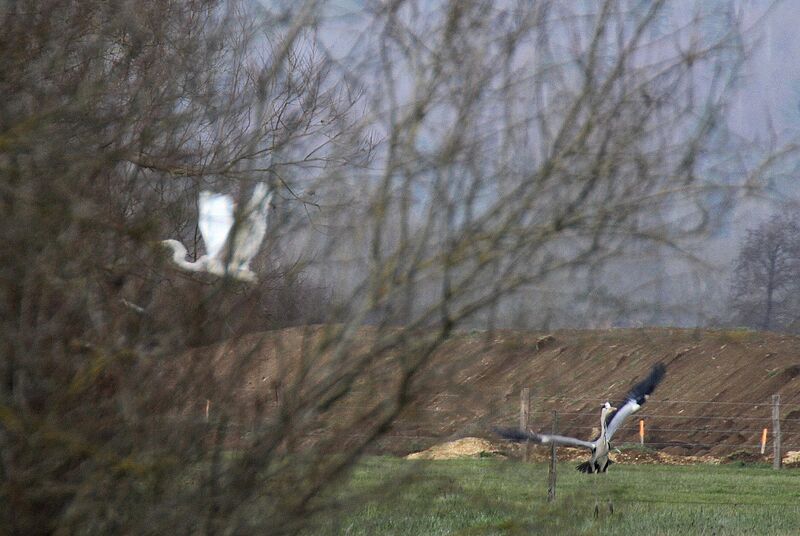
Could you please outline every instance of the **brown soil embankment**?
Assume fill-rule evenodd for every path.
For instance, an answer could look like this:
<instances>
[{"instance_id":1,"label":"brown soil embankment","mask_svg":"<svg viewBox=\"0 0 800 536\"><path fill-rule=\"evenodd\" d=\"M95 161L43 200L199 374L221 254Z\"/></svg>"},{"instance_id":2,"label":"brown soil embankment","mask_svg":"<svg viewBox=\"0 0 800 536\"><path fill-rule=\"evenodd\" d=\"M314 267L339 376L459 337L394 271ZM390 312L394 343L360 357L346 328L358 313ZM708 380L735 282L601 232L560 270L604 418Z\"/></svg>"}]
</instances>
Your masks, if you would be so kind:
<instances>
[{"instance_id":1,"label":"brown soil embankment","mask_svg":"<svg viewBox=\"0 0 800 536\"><path fill-rule=\"evenodd\" d=\"M722 456L743 449L752 451L758 446L764 426L769 428L768 449L771 449L771 396L780 394L784 450L800 450L800 338L788 335L740 330L702 330L649 328L610 330L559 330L546 333L499 331L490 336L482 332L458 334L437 351L424 374L428 379L424 391L413 399L384 440L378 442L377 451L405 455L457 437L475 436L494 440L493 426L516 426L519 421L520 392L523 387L531 388L531 429L550 431L553 411L559 411L559 433L590 439L599 423L599 407L603 401L619 402L636 380L642 378L654 363L663 362L667 368L666 378L636 418L629 421L615 439L618 444L638 442L638 418L645 418L646 446L669 454ZM302 345L303 329L289 329L266 336L263 357L255 360L241 392L244 399L255 396L269 398L276 369L270 342L281 340L283 360L290 361L291 347ZM365 340L372 336L370 330L363 331Z\"/></svg>"}]
</instances>

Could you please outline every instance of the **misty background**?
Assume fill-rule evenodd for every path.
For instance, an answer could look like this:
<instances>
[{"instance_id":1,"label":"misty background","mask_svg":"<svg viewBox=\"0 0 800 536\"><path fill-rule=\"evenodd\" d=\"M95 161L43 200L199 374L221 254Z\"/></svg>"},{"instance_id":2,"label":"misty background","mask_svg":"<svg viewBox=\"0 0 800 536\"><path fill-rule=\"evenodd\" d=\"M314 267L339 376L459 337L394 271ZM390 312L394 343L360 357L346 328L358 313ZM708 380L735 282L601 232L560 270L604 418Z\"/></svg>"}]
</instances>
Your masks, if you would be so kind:
<instances>
[{"instance_id":1,"label":"misty background","mask_svg":"<svg viewBox=\"0 0 800 536\"><path fill-rule=\"evenodd\" d=\"M496 327L545 329L563 327L594 328L652 326L708 327L737 325L729 309L732 273L745 233L777 212L799 210L800 189L797 179L797 160L791 153L800 136L800 66L796 60L800 47L795 31L800 23L800 11L794 3L753 0L695 2L686 0L665 3L647 36L655 43L641 59L642 64L675 51L675 37L696 20L709 39L718 38L733 29L729 20L740 21L742 34L741 52L728 85L721 91L720 120L712 126L714 150L698 154L698 167L717 184L750 184L759 191L757 196L743 189L727 197L719 192L709 193L709 201L718 207L713 223L703 234L665 246L645 242L627 247L625 252L595 267L585 265L531 286L520 286L512 296L503 297L491 310L475 316L466 323L474 328ZM327 194L310 187L322 204L306 214L316 224L295 234L287 248L287 261L305 258L308 280L336 300L350 296L367 271L366 232L354 220L361 195L374 186L377 176L351 174L340 177L336 191ZM368 53L375 35L367 22L368 2L340 1L328 5L319 30L323 48L315 52L331 58L346 80L348 69L375 69L372 76L381 79L376 58ZM714 73L698 63L693 84L706 89ZM564 3L572 14L594 13L596 2ZM379 169L387 138L378 129L372 133L379 143L372 169ZM657 215L666 225L686 216L677 205L673 211ZM400 105L414 98L410 81L406 88L401 81L398 92ZM489 139L502 128L487 120L485 137ZM567 58L570 34L566 31L560 38ZM524 166L529 155L515 154L510 156ZM416 308L426 307L424 295L415 301ZM508 8L513 2L495 4L497 11ZM529 46L524 54L535 55L536 46ZM400 71L399 78L413 78L412 73ZM336 244L332 254L326 247ZM318 256L324 263L312 261Z\"/></svg>"},{"instance_id":2,"label":"misty background","mask_svg":"<svg viewBox=\"0 0 800 536\"><path fill-rule=\"evenodd\" d=\"M388 1L200 0L177 2L121 0L0 2L0 343L0 523L18 533L110 533L299 534L365 502L338 494L353 467L387 440L400 421L450 388L461 395L472 364L510 374L501 390L468 388L478 409L517 400L516 381L545 382L538 373L522 379L515 369L556 337L538 333L497 334L495 328L543 329L643 326L743 326L767 330L800 328L800 223L788 217L798 210L797 170L799 107L795 2L624 0L392 0ZM273 192L263 243L248 261L257 281L239 281L226 272L183 269L210 252L199 225L201 192L224 194L238 207L227 242L236 248L254 190ZM756 333L734 329L709 334L713 344L751 339ZM490 433L496 414L474 421L454 396L462 422ZM548 385L571 382L574 371L563 360ZM766 373L776 381L796 377L795 365ZM176 261L164 241L177 240L188 252ZM667 346L703 333L664 334ZM631 381L645 363L626 356ZM397 481L376 485L395 494ZM588 372L595 364L576 353Z\"/></svg>"}]
</instances>

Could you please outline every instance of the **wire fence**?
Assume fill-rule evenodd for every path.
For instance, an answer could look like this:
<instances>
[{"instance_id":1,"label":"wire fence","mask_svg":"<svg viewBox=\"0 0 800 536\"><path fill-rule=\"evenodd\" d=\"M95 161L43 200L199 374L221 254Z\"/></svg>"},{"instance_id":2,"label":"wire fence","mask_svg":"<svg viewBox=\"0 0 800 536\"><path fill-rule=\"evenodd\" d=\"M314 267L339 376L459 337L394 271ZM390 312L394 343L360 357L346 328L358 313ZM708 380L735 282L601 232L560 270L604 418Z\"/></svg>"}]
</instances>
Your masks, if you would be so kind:
<instances>
[{"instance_id":1,"label":"wire fence","mask_svg":"<svg viewBox=\"0 0 800 536\"><path fill-rule=\"evenodd\" d=\"M617 431L614 442L619 446L634 444L655 449L676 448L683 454L721 454L737 450L751 451L768 456L781 456L787 452L800 449L800 404L795 402L781 403L779 396L767 401L662 400L650 398L643 410L632 415ZM559 433L587 440L593 439L600 430L600 412L593 404L607 400L593 397L529 396L526 403L524 389L515 405L509 401L504 417L506 422L513 421L515 414L519 416L519 422L528 421L527 428L540 433L550 433L554 414L558 415ZM677 406L687 406L694 409L688 414Z\"/></svg>"},{"instance_id":2,"label":"wire fence","mask_svg":"<svg viewBox=\"0 0 800 536\"><path fill-rule=\"evenodd\" d=\"M705 455L722 456L741 450L774 458L777 441L781 455L791 451L800 451L800 403L795 399L778 403L777 412L774 400L728 401L650 398L642 410L632 415L618 430L614 438L614 446L623 447L636 445L656 450L668 449L669 454ZM390 452L420 450L441 442L468 436L492 438L494 427L516 427L521 421L520 397L509 394L509 386L498 391L505 394L493 401L472 399L470 393L442 392L430 396L409 408L410 414L401 417L393 428L379 438L379 445L391 445ZM540 433L551 433L554 412L558 414L558 429L560 434L587 440L595 439L600 427L600 404L608 400L600 397L538 396L528 394L527 429ZM336 405L341 410L357 413L372 410L366 405L344 401ZM259 434L266 428L258 424L241 426L240 435ZM213 419L213 403L206 403L206 420ZM276 399L265 403L278 409L280 401ZM352 433L353 439L359 439L362 434Z\"/></svg>"}]
</instances>

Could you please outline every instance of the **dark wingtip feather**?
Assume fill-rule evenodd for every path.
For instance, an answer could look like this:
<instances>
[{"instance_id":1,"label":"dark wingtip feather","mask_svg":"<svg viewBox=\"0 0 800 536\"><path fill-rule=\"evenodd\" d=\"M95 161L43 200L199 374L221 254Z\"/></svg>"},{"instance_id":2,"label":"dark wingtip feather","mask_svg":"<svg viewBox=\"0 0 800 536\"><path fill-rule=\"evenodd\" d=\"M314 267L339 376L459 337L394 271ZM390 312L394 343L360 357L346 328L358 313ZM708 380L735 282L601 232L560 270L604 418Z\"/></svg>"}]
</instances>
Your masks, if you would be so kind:
<instances>
[{"instance_id":1,"label":"dark wingtip feather","mask_svg":"<svg viewBox=\"0 0 800 536\"><path fill-rule=\"evenodd\" d=\"M648 376L633 388L628 395L627 399L634 399L639 404L643 404L648 396L654 391L656 387L664 378L666 371L665 366L661 363L657 363L651 370Z\"/></svg>"},{"instance_id":2,"label":"dark wingtip feather","mask_svg":"<svg viewBox=\"0 0 800 536\"><path fill-rule=\"evenodd\" d=\"M494 433L506 439L517 442L521 442L531 440L536 440L536 435L528 432L513 428L494 428Z\"/></svg>"},{"instance_id":3,"label":"dark wingtip feather","mask_svg":"<svg viewBox=\"0 0 800 536\"><path fill-rule=\"evenodd\" d=\"M590 461L586 461L576 466L577 470L582 473L591 473L592 471L592 466Z\"/></svg>"}]
</instances>

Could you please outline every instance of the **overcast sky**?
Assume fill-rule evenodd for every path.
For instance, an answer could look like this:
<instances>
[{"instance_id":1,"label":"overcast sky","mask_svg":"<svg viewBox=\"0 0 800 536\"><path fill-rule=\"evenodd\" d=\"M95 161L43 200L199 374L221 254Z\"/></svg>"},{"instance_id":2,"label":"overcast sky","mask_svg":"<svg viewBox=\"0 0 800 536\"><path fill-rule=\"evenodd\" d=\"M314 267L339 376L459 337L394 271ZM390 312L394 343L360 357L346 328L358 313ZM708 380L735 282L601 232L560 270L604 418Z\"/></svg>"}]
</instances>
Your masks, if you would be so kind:
<instances>
[{"instance_id":1,"label":"overcast sky","mask_svg":"<svg viewBox=\"0 0 800 536\"><path fill-rule=\"evenodd\" d=\"M733 4L746 29L745 39L751 48L751 53L731 94L727 123L734 142L741 141L744 148L750 142L757 142L762 146L769 142L777 146L800 139L800 10L800 0L786 0L779 2L768 0L733 0ZM699 280L699 284L713 286L706 291L691 290L687 286L683 264L672 265L667 259L659 269L676 278L667 294L675 294L679 290L722 300L726 294L728 272L738 251L741 239L747 229L768 218L775 207L762 200L748 200L742 202L733 212L720 232L706 238L697 253L717 268L715 281ZM370 39L358 31L365 27L360 13L361 0L337 0L329 5L321 34L331 53L346 62L344 58L360 38ZM659 30L669 34L669 29L683 26L698 10L707 13L730 7L732 0L668 0L659 23ZM800 199L800 186L792 173L787 173L779 181L784 200L788 198ZM575 9L596 9L595 0L575 1ZM723 32L727 29L719 26L720 17L710 17L712 32ZM785 162L784 170L797 170L795 158ZM756 153L750 164L753 168L760 155ZM746 165L741 172L746 173Z\"/></svg>"},{"instance_id":2,"label":"overcast sky","mask_svg":"<svg viewBox=\"0 0 800 536\"><path fill-rule=\"evenodd\" d=\"M783 136L797 135L800 130L800 35L800 2L793 0L777 3L765 13L765 9L771 2L760 0L742 0L740 3L745 15L745 20L752 25L751 34L757 44L752 57L744 68L742 84L738 91L734 110L735 118L731 126L746 136L767 134L768 116L777 131Z\"/></svg>"}]
</instances>

